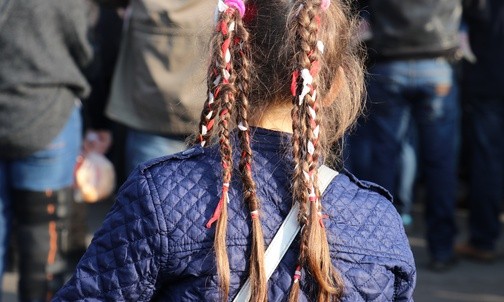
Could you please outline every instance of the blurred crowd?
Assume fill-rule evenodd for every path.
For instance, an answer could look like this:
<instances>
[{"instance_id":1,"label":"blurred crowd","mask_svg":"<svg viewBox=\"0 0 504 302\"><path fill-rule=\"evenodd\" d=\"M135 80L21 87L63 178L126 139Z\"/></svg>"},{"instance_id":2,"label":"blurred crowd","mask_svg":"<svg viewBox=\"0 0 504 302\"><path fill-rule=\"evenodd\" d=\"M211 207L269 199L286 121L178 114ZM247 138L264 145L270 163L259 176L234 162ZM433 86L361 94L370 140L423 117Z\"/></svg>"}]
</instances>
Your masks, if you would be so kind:
<instances>
[{"instance_id":1,"label":"blurred crowd","mask_svg":"<svg viewBox=\"0 0 504 302\"><path fill-rule=\"evenodd\" d=\"M0 0L0 259L0 277L8 260L15 260L19 276L19 301L47 301L63 283L86 248L85 204L75 177L81 162L92 154L102 155L114 164L115 184L120 185L135 166L150 159L184 150L186 140L196 129L205 94L207 34L213 27L214 1L106 0L71 1L63 0ZM411 211L419 186L425 189L424 203L427 241L431 260L428 267L435 271L449 270L460 256L493 262L500 226L499 215L504 197L504 140L501 132L504 128L504 3L498 0L376 0L372 1L354 1L356 13L360 14L360 32L355 35L365 47L367 66L367 106L358 123L342 142L344 159L340 165L361 179L379 184L391 193L406 228L412 224ZM461 180L467 185L466 203L470 214L467 227L470 235L468 242L457 243L457 230L454 218ZM106 182L103 172L89 181ZM99 193L94 200L109 197Z\"/></svg>"},{"instance_id":2,"label":"blurred crowd","mask_svg":"<svg viewBox=\"0 0 504 302\"><path fill-rule=\"evenodd\" d=\"M425 193L423 202L426 228L426 238L431 260L429 268L437 272L453 267L459 255L490 261L495 258L495 245L500 228L499 215L503 199L503 141L499 134L504 125L503 115L504 77L499 73L504 64L504 9L501 1L357 1L362 20L360 36L367 46L368 62L367 91L367 108L355 131L348 136L346 152L347 168L359 177L380 184L393 194L406 227L412 224L411 209L419 183ZM457 229L454 216L461 180L467 188L466 202L470 215L468 228L470 235L468 243L456 244Z\"/></svg>"}]
</instances>

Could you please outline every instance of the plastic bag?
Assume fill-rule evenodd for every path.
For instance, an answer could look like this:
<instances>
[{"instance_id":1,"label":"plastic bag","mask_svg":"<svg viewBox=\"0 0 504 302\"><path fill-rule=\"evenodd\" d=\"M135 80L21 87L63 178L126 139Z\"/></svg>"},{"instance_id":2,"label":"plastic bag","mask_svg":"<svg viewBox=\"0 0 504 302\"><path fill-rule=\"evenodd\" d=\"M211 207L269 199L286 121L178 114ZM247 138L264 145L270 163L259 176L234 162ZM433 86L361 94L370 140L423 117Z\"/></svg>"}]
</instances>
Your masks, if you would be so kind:
<instances>
[{"instance_id":1,"label":"plastic bag","mask_svg":"<svg viewBox=\"0 0 504 302\"><path fill-rule=\"evenodd\" d=\"M85 202L92 203L102 200L110 196L113 192L115 188L115 171L111 162L102 154L94 152L90 152L80 157L76 166L75 177L77 198L79 198Z\"/></svg>"}]
</instances>

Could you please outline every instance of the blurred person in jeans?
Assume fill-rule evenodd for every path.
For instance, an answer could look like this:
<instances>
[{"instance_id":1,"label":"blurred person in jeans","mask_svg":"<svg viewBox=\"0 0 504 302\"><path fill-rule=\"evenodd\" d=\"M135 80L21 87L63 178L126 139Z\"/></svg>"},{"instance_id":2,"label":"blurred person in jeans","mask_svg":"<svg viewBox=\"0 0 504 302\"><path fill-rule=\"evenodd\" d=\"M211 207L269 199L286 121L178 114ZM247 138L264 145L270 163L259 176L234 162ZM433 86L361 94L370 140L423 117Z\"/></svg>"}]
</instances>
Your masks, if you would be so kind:
<instances>
[{"instance_id":1,"label":"blurred person in jeans","mask_svg":"<svg viewBox=\"0 0 504 302\"><path fill-rule=\"evenodd\" d=\"M495 259L496 249L496 244L500 231L499 215L501 211L501 204L504 199L504 140L502 133L504 126L504 78L502 74L504 67L504 2L500 0L471 0L466 2L464 17L468 30L470 48L475 57L471 60L464 60L462 67L462 98L468 123L464 126L469 152L469 237L467 242L457 247L457 251L460 255L483 261L491 261Z\"/></svg>"},{"instance_id":2,"label":"blurred person in jeans","mask_svg":"<svg viewBox=\"0 0 504 302\"><path fill-rule=\"evenodd\" d=\"M183 150L186 146L184 141L188 135L192 133L199 120L201 101L205 95L205 55L202 51L207 43L205 38L213 26L214 5L213 1L197 0L173 1L149 0L114 1L101 0L101 3L130 2L126 12L122 39L106 113L110 119L126 127L125 157L126 173L131 172L138 164L153 158L163 156Z\"/></svg>"},{"instance_id":3,"label":"blurred person in jeans","mask_svg":"<svg viewBox=\"0 0 504 302\"><path fill-rule=\"evenodd\" d=\"M88 4L84 1L50 0L0 0L0 207L0 258L5 258L10 230L10 221L15 222L14 236L17 240L20 279L18 289L20 301L46 301L63 284L65 275L74 270L68 264L75 251L82 252L85 248L84 236L77 238L70 231L70 217L73 201L73 172L77 157L81 149L82 125L80 110L80 100L89 94L89 86L82 71L92 57L91 49L87 39L87 32L89 27ZM4 269L4 261L0 261L0 275Z\"/></svg>"},{"instance_id":4,"label":"blurred person in jeans","mask_svg":"<svg viewBox=\"0 0 504 302\"><path fill-rule=\"evenodd\" d=\"M423 173L426 190L425 216L427 225L427 241L431 259L429 266L433 271L441 271L450 268L455 262L453 247L456 230L454 218L456 185L457 145L459 126L459 109L457 85L455 81L452 63L459 45L458 33L462 11L462 2L455 0L428 0L424 1L402 0L376 0L372 1L359 1L359 7L369 27L368 52L370 57L368 85L367 121L357 130L357 137L361 131L360 139L369 141L360 144L370 146L370 158L366 173L371 181L380 184L391 192L396 192L401 150L408 137L411 122L417 131L418 156L422 166L417 168ZM350 138L350 146L352 161L358 161L362 151L352 143Z\"/></svg>"}]
</instances>

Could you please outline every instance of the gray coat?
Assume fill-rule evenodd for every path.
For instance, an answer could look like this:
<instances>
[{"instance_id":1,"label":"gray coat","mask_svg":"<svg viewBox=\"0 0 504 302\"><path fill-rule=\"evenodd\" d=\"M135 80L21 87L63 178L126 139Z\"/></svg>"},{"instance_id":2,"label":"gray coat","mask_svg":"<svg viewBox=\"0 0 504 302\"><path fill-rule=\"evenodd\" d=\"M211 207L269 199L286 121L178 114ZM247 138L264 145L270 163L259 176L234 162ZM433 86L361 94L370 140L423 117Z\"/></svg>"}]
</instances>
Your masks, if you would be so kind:
<instances>
[{"instance_id":1,"label":"gray coat","mask_svg":"<svg viewBox=\"0 0 504 302\"><path fill-rule=\"evenodd\" d=\"M89 7L87 1L49 0L0 0L0 158L16 158L26 156L47 146L60 131L67 121L74 106L76 98L84 98L89 92L89 87L81 70L91 59L92 53L87 38L89 26L88 11Z\"/></svg>"}]
</instances>

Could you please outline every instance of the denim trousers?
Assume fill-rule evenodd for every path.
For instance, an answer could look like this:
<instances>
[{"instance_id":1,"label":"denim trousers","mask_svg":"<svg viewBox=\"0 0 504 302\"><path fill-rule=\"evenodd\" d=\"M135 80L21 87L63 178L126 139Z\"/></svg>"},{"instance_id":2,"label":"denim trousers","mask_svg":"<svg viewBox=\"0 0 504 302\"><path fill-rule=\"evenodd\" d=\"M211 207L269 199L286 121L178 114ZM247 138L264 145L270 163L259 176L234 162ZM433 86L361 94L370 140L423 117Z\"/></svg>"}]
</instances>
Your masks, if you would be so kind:
<instances>
[{"instance_id":1,"label":"denim trousers","mask_svg":"<svg viewBox=\"0 0 504 302\"><path fill-rule=\"evenodd\" d=\"M161 135L143 131L130 128L128 128L126 133L125 152L125 166L127 174L131 173L138 165L146 161L159 157L168 155L182 151L186 149L186 145L184 141L166 137Z\"/></svg>"},{"instance_id":2,"label":"denim trousers","mask_svg":"<svg viewBox=\"0 0 504 302\"><path fill-rule=\"evenodd\" d=\"M504 97L484 97L472 96L465 99L467 119L467 134L470 157L469 194L469 222L470 244L480 249L491 250L495 249L500 230L499 216L501 208L501 203L504 199L504 138L502 134L504 127Z\"/></svg>"},{"instance_id":3,"label":"denim trousers","mask_svg":"<svg viewBox=\"0 0 504 302\"><path fill-rule=\"evenodd\" d=\"M410 133L410 127L415 127L417 150L420 165L417 167L422 175L426 191L425 214L427 229L426 235L430 253L433 260L446 260L453 256L453 247L456 230L454 215L456 202L457 156L460 121L460 112L457 86L452 65L443 58L430 59L404 60L377 63L369 69L370 78L368 86L368 119L365 125L371 151L371 158L369 166L369 180L379 184L395 194L397 189L401 151Z\"/></svg>"},{"instance_id":4,"label":"denim trousers","mask_svg":"<svg viewBox=\"0 0 504 302\"><path fill-rule=\"evenodd\" d=\"M397 189L395 193L400 201L400 205L399 210L400 214L409 214L410 216L414 200L414 190L417 173L417 155L415 139L411 133L412 138L406 140L402 143L399 161L397 180Z\"/></svg>"},{"instance_id":5,"label":"denim trousers","mask_svg":"<svg viewBox=\"0 0 504 302\"><path fill-rule=\"evenodd\" d=\"M73 174L76 160L81 148L82 134L82 122L80 113L80 109L76 107L71 114L68 121L56 138L48 145L46 149L41 150L27 157L13 160L8 160L0 159L0 256L3 261L0 261L0 276L3 274L9 234L9 227L12 216L12 206L10 198L10 190L15 189L34 191L57 190L71 186L73 183Z\"/></svg>"}]
</instances>

